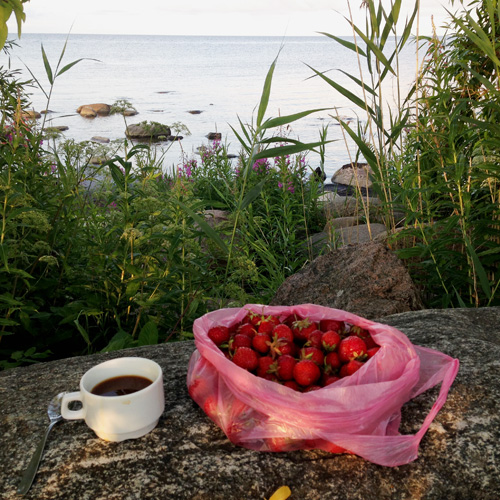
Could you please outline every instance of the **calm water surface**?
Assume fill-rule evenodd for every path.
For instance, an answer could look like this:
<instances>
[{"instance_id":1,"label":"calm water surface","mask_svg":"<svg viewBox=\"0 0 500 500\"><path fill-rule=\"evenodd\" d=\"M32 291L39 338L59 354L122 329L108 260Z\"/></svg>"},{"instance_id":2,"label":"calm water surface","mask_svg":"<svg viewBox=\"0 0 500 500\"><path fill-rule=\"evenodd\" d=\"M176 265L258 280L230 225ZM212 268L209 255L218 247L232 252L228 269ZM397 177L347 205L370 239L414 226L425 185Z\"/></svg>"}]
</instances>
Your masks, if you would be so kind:
<instances>
[{"instance_id":1,"label":"calm water surface","mask_svg":"<svg viewBox=\"0 0 500 500\"><path fill-rule=\"evenodd\" d=\"M127 119L128 124L151 120L169 124L182 121L192 133L181 142L173 144L166 156L166 166L180 164L183 154L193 156L197 147L208 142L205 136L210 132L220 131L231 153L237 154L241 148L229 125L238 126L238 116L245 123L250 123L255 116L265 78L271 64L279 53L267 116L274 117L316 108L335 107L342 116L355 118L357 112L342 95L335 91L320 78L309 78L314 74L307 64L320 71L329 70L329 77L357 92L356 86L341 70L359 77L358 63L353 53L326 37L228 37L92 35L70 35L61 67L77 59L86 58L56 80L49 109L54 111L50 116L53 125L66 125L70 128L63 136L79 141L87 140L94 136L104 136L112 139L124 139L125 123L121 115L86 120L75 113L79 105L99 102L112 103L119 99L127 99L140 113ZM49 87L41 55L41 43L54 69L66 40L66 35L50 34L23 34L20 44L11 54L11 66L22 69L24 75L29 76L25 66L29 68L48 92ZM323 111L296 122L286 133L305 142L318 141L320 126L329 124L329 139L337 141L328 145L326 171L329 176L350 159L338 125L330 116L333 111ZM410 45L400 62L403 88L409 88L415 73L414 47ZM47 109L47 99L40 90L34 89L31 96L34 110ZM319 164L318 155L310 154L309 162L313 168ZM7 56L1 54L0 65L7 65ZM386 95L390 97L392 83L388 81ZM189 110L201 110L202 114L190 115Z\"/></svg>"}]
</instances>

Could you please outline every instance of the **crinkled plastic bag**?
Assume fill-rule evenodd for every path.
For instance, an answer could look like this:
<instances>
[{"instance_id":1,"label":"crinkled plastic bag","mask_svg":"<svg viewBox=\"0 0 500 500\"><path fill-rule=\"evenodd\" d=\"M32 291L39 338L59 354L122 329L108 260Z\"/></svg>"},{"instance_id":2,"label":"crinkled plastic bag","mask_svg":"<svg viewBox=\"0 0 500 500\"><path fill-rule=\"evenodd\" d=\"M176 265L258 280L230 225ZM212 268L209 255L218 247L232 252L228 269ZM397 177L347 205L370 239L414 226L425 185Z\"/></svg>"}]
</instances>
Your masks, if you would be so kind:
<instances>
[{"instance_id":1,"label":"crinkled plastic bag","mask_svg":"<svg viewBox=\"0 0 500 500\"><path fill-rule=\"evenodd\" d=\"M413 345L403 333L392 327L371 321L341 310L308 304L286 307L249 304L242 308L222 309L207 314L196 320L193 329L197 349L192 355L188 369L187 382L190 395L205 412L224 432L232 443L250 449L262 451L290 451L300 449L320 449L336 453L345 452L352 453L382 466L399 466L417 459L419 443L445 401L449 390L458 371L459 361L435 350ZM367 329L381 349L355 373L319 390L301 393L275 382L263 379L237 366L209 339L207 332L214 325L230 326L243 320L249 310L266 315L276 315L283 319L292 313L312 320L335 319ZM418 432L412 435L399 435L402 405L410 400L441 382L440 393Z\"/></svg>"}]
</instances>

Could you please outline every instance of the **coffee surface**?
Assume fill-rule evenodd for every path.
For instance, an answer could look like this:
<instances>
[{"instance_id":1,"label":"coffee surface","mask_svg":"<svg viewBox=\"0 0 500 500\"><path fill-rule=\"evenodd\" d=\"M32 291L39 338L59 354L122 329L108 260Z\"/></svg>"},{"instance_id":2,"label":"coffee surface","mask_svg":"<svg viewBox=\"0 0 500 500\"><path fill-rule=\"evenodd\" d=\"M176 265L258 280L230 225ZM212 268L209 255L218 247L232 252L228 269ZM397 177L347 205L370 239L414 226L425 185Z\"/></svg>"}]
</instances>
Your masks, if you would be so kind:
<instances>
[{"instance_id":1,"label":"coffee surface","mask_svg":"<svg viewBox=\"0 0 500 500\"><path fill-rule=\"evenodd\" d=\"M110 397L126 395L139 391L150 385L152 381L145 377L133 375L126 375L124 376L118 376L107 379L97 384L91 391L92 394Z\"/></svg>"}]
</instances>

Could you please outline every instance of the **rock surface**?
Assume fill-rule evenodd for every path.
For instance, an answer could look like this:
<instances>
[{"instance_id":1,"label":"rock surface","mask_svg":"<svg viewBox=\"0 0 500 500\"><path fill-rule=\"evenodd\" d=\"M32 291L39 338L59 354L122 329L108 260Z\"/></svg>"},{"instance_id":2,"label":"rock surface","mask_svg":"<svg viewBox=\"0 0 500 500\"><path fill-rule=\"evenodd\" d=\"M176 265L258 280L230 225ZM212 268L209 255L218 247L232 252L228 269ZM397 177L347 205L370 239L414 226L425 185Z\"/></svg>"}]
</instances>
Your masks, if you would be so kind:
<instances>
[{"instance_id":1,"label":"rock surface","mask_svg":"<svg viewBox=\"0 0 500 500\"><path fill-rule=\"evenodd\" d=\"M97 103L91 104L83 105L77 108L77 112L83 117L89 118L93 118L97 116L108 116L111 110L111 106L107 104L103 103Z\"/></svg>"},{"instance_id":2,"label":"rock surface","mask_svg":"<svg viewBox=\"0 0 500 500\"><path fill-rule=\"evenodd\" d=\"M134 124L127 126L125 133L127 137L145 141L154 140L167 140L168 137L171 136L171 129L166 125L155 122L153 123L141 122L143 123Z\"/></svg>"},{"instance_id":3,"label":"rock surface","mask_svg":"<svg viewBox=\"0 0 500 500\"><path fill-rule=\"evenodd\" d=\"M371 168L367 163L349 163L344 165L334 173L331 179L333 183L337 183L345 185L364 187L366 189L372 186L371 176L374 174Z\"/></svg>"},{"instance_id":4,"label":"rock surface","mask_svg":"<svg viewBox=\"0 0 500 500\"><path fill-rule=\"evenodd\" d=\"M375 318L403 312L422 309L422 304L415 286L401 261L380 242L372 242L345 246L321 255L300 271L286 279L279 288L271 301L271 305L292 305L306 303L311 303L344 310L369 318Z\"/></svg>"},{"instance_id":5,"label":"rock surface","mask_svg":"<svg viewBox=\"0 0 500 500\"><path fill-rule=\"evenodd\" d=\"M276 454L255 452L232 445L225 436L190 399L186 386L187 365L194 348L194 342L181 342L68 359L0 372L0 499L14 500L19 479L48 423L46 412L49 399L59 392L77 390L80 377L93 365L111 358L130 355L147 357L160 363L164 372L166 409L156 429L142 438L118 443L100 441L80 420L57 424L50 435L37 477L27 497L39 500L116 500L155 499L226 500L230 498L249 500L268 499L277 488L287 484L293 493L291 499L321 500L497 500L500 489L500 363L500 307L475 310L417 311L390 316L379 320L402 330L415 344L437 349L460 360L460 369L446 401L421 442L418 460L406 465L392 468L378 466L354 455L332 455L325 452L303 451ZM437 397L438 389L433 388L403 406L402 434L416 433Z\"/></svg>"}]
</instances>

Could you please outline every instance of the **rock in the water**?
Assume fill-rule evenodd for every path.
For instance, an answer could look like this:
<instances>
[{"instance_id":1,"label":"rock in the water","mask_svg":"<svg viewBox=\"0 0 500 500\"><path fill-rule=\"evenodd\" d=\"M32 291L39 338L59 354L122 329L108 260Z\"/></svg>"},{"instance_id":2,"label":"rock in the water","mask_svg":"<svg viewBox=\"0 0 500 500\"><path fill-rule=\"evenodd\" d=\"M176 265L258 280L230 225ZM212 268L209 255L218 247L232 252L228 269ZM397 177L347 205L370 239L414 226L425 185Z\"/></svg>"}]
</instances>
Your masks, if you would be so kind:
<instances>
[{"instance_id":1,"label":"rock in the water","mask_svg":"<svg viewBox=\"0 0 500 500\"><path fill-rule=\"evenodd\" d=\"M108 116L111 110L111 106L107 104L103 103L96 103L94 104L89 104L78 107L77 112L83 117L89 118L93 118L97 116Z\"/></svg>"},{"instance_id":2,"label":"rock in the water","mask_svg":"<svg viewBox=\"0 0 500 500\"><path fill-rule=\"evenodd\" d=\"M369 318L374 318L402 312L418 310L423 308L418 292L407 270L401 261L381 243L371 241L363 244L344 246L318 257L300 271L286 279L279 288L271 301L271 305L290 305L311 303L348 311Z\"/></svg>"},{"instance_id":3,"label":"rock in the water","mask_svg":"<svg viewBox=\"0 0 500 500\"><path fill-rule=\"evenodd\" d=\"M191 110L187 112L194 115L196 115L200 114L204 111L200 110Z\"/></svg>"},{"instance_id":4,"label":"rock in the water","mask_svg":"<svg viewBox=\"0 0 500 500\"><path fill-rule=\"evenodd\" d=\"M179 135L171 135L167 137L168 142L169 141L181 141L183 138L183 136Z\"/></svg>"},{"instance_id":5,"label":"rock in the water","mask_svg":"<svg viewBox=\"0 0 500 500\"><path fill-rule=\"evenodd\" d=\"M41 114L38 112L34 110L26 110L22 112L22 116L24 119L31 120L41 119Z\"/></svg>"},{"instance_id":6,"label":"rock in the water","mask_svg":"<svg viewBox=\"0 0 500 500\"><path fill-rule=\"evenodd\" d=\"M93 136L91 139L91 141L106 144L110 142L110 139L106 137L98 136Z\"/></svg>"},{"instance_id":7,"label":"rock in the water","mask_svg":"<svg viewBox=\"0 0 500 500\"><path fill-rule=\"evenodd\" d=\"M124 110L121 114L126 117L134 116L138 114L138 111L135 109L132 108Z\"/></svg>"},{"instance_id":8,"label":"rock in the water","mask_svg":"<svg viewBox=\"0 0 500 500\"><path fill-rule=\"evenodd\" d=\"M129 125L127 128L125 133L128 138L131 138L145 141L166 140L171 134L171 129L166 125L156 122L141 122L143 123Z\"/></svg>"},{"instance_id":9,"label":"rock in the water","mask_svg":"<svg viewBox=\"0 0 500 500\"><path fill-rule=\"evenodd\" d=\"M218 140L220 141L222 137L222 134L217 132L211 132L206 135L206 137L210 140Z\"/></svg>"}]
</instances>

